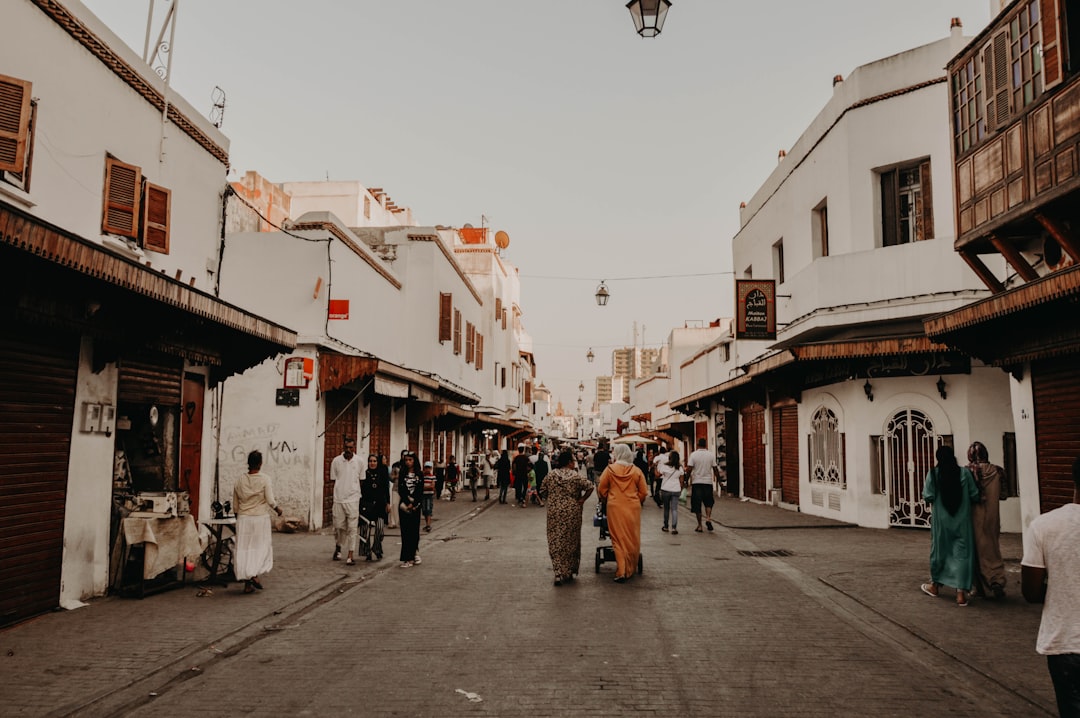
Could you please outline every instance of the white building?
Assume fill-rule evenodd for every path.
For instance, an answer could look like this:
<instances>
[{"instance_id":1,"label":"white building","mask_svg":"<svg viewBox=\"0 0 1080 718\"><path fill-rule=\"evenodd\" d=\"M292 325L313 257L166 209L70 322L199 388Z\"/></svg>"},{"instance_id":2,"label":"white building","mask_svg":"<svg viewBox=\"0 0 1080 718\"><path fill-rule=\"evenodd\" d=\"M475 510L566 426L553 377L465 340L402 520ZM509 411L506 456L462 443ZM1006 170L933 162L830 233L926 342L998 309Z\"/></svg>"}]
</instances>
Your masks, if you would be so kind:
<instances>
[{"instance_id":1,"label":"white building","mask_svg":"<svg viewBox=\"0 0 1080 718\"><path fill-rule=\"evenodd\" d=\"M110 527L152 528L118 521L148 492L180 504L177 517L144 518L162 533L176 528L177 543L159 538L158 555L165 570L182 565L195 524L182 508L182 491L189 494L192 514L206 513L217 456L215 391L227 377L295 345L295 333L218 298L214 293L229 141L78 1L11 0L0 4L0 27L7 29L0 51L0 269L5 289L1 303L7 324L0 346L0 362L10 369L0 375L0 422L7 428L0 443L0 462L5 466L0 535L0 625L103 593L119 584L126 570ZM151 564L132 566L136 582L159 573Z\"/></svg>"},{"instance_id":2,"label":"white building","mask_svg":"<svg viewBox=\"0 0 1080 718\"><path fill-rule=\"evenodd\" d=\"M991 449L993 460L1008 467L1014 439L1006 374L927 339L922 319L963 306L988 292L954 255L948 91L943 66L966 42L957 21L949 38L862 66L834 83L834 95L740 213L741 227L733 242L733 263L740 278L775 280L776 341L720 339L679 369L684 381L676 408L703 410L714 422L719 415L738 423L739 459L738 485L745 496L782 503L807 512L876 527L929 525L920 489L940 443L953 443L962 461L969 442L979 439ZM1003 504L1003 523L1008 531L1018 528L1018 501Z\"/></svg>"}]
</instances>

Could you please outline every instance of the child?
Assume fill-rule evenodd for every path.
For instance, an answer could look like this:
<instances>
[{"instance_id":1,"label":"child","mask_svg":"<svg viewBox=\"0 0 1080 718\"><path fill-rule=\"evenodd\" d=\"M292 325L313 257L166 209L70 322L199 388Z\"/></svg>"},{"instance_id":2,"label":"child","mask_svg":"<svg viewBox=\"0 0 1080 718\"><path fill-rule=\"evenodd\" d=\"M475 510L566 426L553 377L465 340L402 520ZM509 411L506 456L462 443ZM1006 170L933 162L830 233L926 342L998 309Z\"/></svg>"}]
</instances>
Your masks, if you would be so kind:
<instances>
[{"instance_id":1,"label":"child","mask_svg":"<svg viewBox=\"0 0 1080 718\"><path fill-rule=\"evenodd\" d=\"M536 487L536 475L534 469L530 469L528 473L528 480L527 501L542 507L544 504L540 497Z\"/></svg>"}]
</instances>

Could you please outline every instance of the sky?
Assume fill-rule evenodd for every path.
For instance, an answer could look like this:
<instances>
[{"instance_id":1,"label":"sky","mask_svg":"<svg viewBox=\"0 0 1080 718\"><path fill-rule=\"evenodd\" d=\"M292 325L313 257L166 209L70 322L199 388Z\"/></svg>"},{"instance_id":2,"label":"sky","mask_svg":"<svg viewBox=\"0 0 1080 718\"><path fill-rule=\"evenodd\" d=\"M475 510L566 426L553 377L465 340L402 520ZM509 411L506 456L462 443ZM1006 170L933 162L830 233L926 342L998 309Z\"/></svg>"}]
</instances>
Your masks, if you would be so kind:
<instances>
[{"instance_id":1,"label":"sky","mask_svg":"<svg viewBox=\"0 0 1080 718\"><path fill-rule=\"evenodd\" d=\"M611 373L611 350L635 344L656 347L673 328L732 316L734 287L730 247L739 226L738 211L776 167L778 150L790 148L832 95L832 78L858 66L948 36L951 17L961 17L966 35L976 35L989 21L991 0L674 0L660 37L640 39L621 0L156 0L157 13L178 1L171 87L208 116L215 85L227 94L222 130L231 139L230 162L237 176L252 169L272 181L352 180L384 189L422 225L487 226L511 236L504 257L520 269L523 321L533 341L538 377L571 410L583 381L585 407L594 401L595 376ZM83 0L122 39L141 54L150 0ZM593 294L604 280L612 293L607 307L598 307Z\"/></svg>"}]
</instances>

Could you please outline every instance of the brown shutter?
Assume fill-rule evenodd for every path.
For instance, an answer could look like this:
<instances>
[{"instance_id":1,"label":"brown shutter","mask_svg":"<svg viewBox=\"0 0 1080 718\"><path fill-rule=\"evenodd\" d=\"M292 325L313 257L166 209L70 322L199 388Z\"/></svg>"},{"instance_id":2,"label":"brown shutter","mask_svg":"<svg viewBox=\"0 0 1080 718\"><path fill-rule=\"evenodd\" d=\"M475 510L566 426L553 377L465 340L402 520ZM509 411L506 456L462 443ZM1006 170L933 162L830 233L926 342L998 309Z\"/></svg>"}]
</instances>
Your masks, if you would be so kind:
<instances>
[{"instance_id":1,"label":"brown shutter","mask_svg":"<svg viewBox=\"0 0 1080 718\"><path fill-rule=\"evenodd\" d=\"M102 231L136 239L138 231L137 220L139 210L139 193L141 185L141 170L137 166L125 164L111 157L106 157L106 171L104 193L104 213Z\"/></svg>"},{"instance_id":2,"label":"brown shutter","mask_svg":"<svg viewBox=\"0 0 1080 718\"><path fill-rule=\"evenodd\" d=\"M479 371L483 369L484 341L484 336L478 333L476 337L476 354L475 369Z\"/></svg>"},{"instance_id":3,"label":"brown shutter","mask_svg":"<svg viewBox=\"0 0 1080 718\"><path fill-rule=\"evenodd\" d=\"M466 342L465 359L466 363L472 363L474 359L475 343L475 326L470 322L466 322Z\"/></svg>"},{"instance_id":4,"label":"brown shutter","mask_svg":"<svg viewBox=\"0 0 1080 718\"><path fill-rule=\"evenodd\" d=\"M891 246L897 244L899 236L898 178L896 169L886 171L881 173L882 225L882 246Z\"/></svg>"},{"instance_id":5,"label":"brown shutter","mask_svg":"<svg viewBox=\"0 0 1080 718\"><path fill-rule=\"evenodd\" d=\"M453 353L456 355L461 353L462 347L462 339L461 314L460 310L454 310L453 315Z\"/></svg>"},{"instance_id":6,"label":"brown shutter","mask_svg":"<svg viewBox=\"0 0 1080 718\"><path fill-rule=\"evenodd\" d=\"M1044 88L1049 89L1061 83L1064 75L1063 68L1064 57L1061 51L1061 20L1058 0L1039 0L1039 6L1042 37L1042 51Z\"/></svg>"},{"instance_id":7,"label":"brown shutter","mask_svg":"<svg viewBox=\"0 0 1080 718\"><path fill-rule=\"evenodd\" d=\"M440 293L439 304L439 327L438 342L449 341L452 337L452 293Z\"/></svg>"},{"instance_id":8,"label":"brown shutter","mask_svg":"<svg viewBox=\"0 0 1080 718\"><path fill-rule=\"evenodd\" d=\"M26 146L28 139L31 114L31 97L32 83L7 76L0 75L0 170L20 173L25 169Z\"/></svg>"},{"instance_id":9,"label":"brown shutter","mask_svg":"<svg viewBox=\"0 0 1080 718\"><path fill-rule=\"evenodd\" d=\"M502 299L497 297L495 300L495 319L497 323L500 319L502 311Z\"/></svg>"},{"instance_id":10,"label":"brown shutter","mask_svg":"<svg viewBox=\"0 0 1080 718\"><path fill-rule=\"evenodd\" d=\"M525 382L524 387L524 403L529 405L532 401L532 386L531 382Z\"/></svg>"},{"instance_id":11,"label":"brown shutter","mask_svg":"<svg viewBox=\"0 0 1080 718\"><path fill-rule=\"evenodd\" d=\"M921 214L922 234L918 239L934 239L932 191L931 165L930 159L920 164L920 174Z\"/></svg>"},{"instance_id":12,"label":"brown shutter","mask_svg":"<svg viewBox=\"0 0 1080 718\"><path fill-rule=\"evenodd\" d=\"M1044 512L1072 502L1074 487L1071 472L1072 463L1077 457L1076 427L1080 424L1080 374L1076 370L1075 355L1032 362L1031 371L1038 481L1040 511Z\"/></svg>"},{"instance_id":13,"label":"brown shutter","mask_svg":"<svg viewBox=\"0 0 1080 718\"><path fill-rule=\"evenodd\" d=\"M144 248L165 254L169 253L171 201L171 191L162 187L146 182L143 193L143 204L144 212L142 234Z\"/></svg>"},{"instance_id":14,"label":"brown shutter","mask_svg":"<svg viewBox=\"0 0 1080 718\"><path fill-rule=\"evenodd\" d=\"M506 330L507 326L507 312L504 307L501 313L501 319L502 329Z\"/></svg>"},{"instance_id":15,"label":"brown shutter","mask_svg":"<svg viewBox=\"0 0 1080 718\"><path fill-rule=\"evenodd\" d=\"M993 120L995 129L1003 127L1008 123L1010 116L1010 105L1011 91L1010 91L1008 42L1007 31L1003 29L993 37L993 78L995 113ZM990 77L986 78L988 93ZM992 118L987 117L988 125Z\"/></svg>"}]
</instances>

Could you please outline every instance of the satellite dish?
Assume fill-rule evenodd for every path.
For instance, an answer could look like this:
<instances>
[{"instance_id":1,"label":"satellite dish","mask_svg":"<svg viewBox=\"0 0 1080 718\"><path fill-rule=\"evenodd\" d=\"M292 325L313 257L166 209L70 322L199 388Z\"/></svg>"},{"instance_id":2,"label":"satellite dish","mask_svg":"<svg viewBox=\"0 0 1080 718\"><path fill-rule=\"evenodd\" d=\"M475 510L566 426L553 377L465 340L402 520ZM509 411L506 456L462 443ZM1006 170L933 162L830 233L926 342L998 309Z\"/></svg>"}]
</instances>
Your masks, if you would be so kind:
<instances>
[{"instance_id":1,"label":"satellite dish","mask_svg":"<svg viewBox=\"0 0 1080 718\"><path fill-rule=\"evenodd\" d=\"M495 243L499 249L505 249L508 247L510 240L509 235L504 231L499 230L495 235Z\"/></svg>"},{"instance_id":2,"label":"satellite dish","mask_svg":"<svg viewBox=\"0 0 1080 718\"><path fill-rule=\"evenodd\" d=\"M469 223L467 223L463 225L464 230L465 229L472 229L473 227L474 226Z\"/></svg>"}]
</instances>

